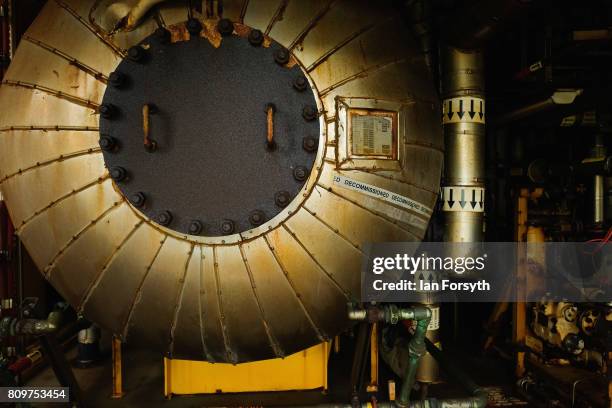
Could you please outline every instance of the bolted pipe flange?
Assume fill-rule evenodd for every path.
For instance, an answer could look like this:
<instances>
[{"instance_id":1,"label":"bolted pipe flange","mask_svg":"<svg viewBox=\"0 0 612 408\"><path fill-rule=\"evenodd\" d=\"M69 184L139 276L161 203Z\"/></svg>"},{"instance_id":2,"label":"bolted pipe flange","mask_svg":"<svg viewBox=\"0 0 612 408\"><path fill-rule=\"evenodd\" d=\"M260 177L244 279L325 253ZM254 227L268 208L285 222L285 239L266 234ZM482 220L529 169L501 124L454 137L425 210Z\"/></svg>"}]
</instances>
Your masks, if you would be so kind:
<instances>
[{"instance_id":1,"label":"bolted pipe flange","mask_svg":"<svg viewBox=\"0 0 612 408\"><path fill-rule=\"evenodd\" d=\"M253 210L249 215L249 222L254 226L258 226L264 223L265 219L265 215L263 211L259 210Z\"/></svg>"},{"instance_id":2,"label":"bolted pipe flange","mask_svg":"<svg viewBox=\"0 0 612 408\"><path fill-rule=\"evenodd\" d=\"M221 231L223 235L227 235L232 234L235 230L235 224L233 220L225 219L221 224Z\"/></svg>"},{"instance_id":3,"label":"bolted pipe flange","mask_svg":"<svg viewBox=\"0 0 612 408\"><path fill-rule=\"evenodd\" d=\"M287 206L290 202L291 198L290 194L286 191L280 191L275 194L275 204L280 207L283 208Z\"/></svg>"},{"instance_id":4,"label":"bolted pipe flange","mask_svg":"<svg viewBox=\"0 0 612 408\"><path fill-rule=\"evenodd\" d=\"M117 166L113 166L109 171L109 173L112 179L116 182L120 182L126 179L127 177L127 172L124 167Z\"/></svg>"},{"instance_id":5,"label":"bolted pipe flange","mask_svg":"<svg viewBox=\"0 0 612 408\"><path fill-rule=\"evenodd\" d=\"M168 226L172 221L173 217L170 211L165 210L165 211L160 212L156 217L156 219L155 219L157 223L163 226Z\"/></svg>"},{"instance_id":6,"label":"bolted pipe flange","mask_svg":"<svg viewBox=\"0 0 612 408\"><path fill-rule=\"evenodd\" d=\"M232 34L234 29L234 26L230 19L226 19L225 18L220 20L219 21L217 25L217 29L222 36L228 36Z\"/></svg>"},{"instance_id":7,"label":"bolted pipe flange","mask_svg":"<svg viewBox=\"0 0 612 408\"><path fill-rule=\"evenodd\" d=\"M248 36L248 40L251 45L255 46L259 46L263 43L264 39L264 35L261 31L257 29L252 29L254 30L251 30Z\"/></svg>"},{"instance_id":8,"label":"bolted pipe flange","mask_svg":"<svg viewBox=\"0 0 612 408\"><path fill-rule=\"evenodd\" d=\"M194 36L199 35L202 29L202 25L199 20L194 18L190 18L187 22L186 24L186 28L190 35Z\"/></svg>"},{"instance_id":9,"label":"bolted pipe flange","mask_svg":"<svg viewBox=\"0 0 612 408\"><path fill-rule=\"evenodd\" d=\"M318 111L316 107L311 105L307 105L303 107L302 114L303 118L307 121L312 121L316 119L318 115Z\"/></svg>"},{"instance_id":10,"label":"bolted pipe flange","mask_svg":"<svg viewBox=\"0 0 612 408\"><path fill-rule=\"evenodd\" d=\"M303 138L303 141L302 146L304 150L310 153L316 152L318 144L318 142L316 138L309 136Z\"/></svg>"},{"instance_id":11,"label":"bolted pipe flange","mask_svg":"<svg viewBox=\"0 0 612 408\"><path fill-rule=\"evenodd\" d=\"M296 76L293 81L293 88L300 92L305 91L308 85L308 82L305 76L301 75Z\"/></svg>"},{"instance_id":12,"label":"bolted pipe flange","mask_svg":"<svg viewBox=\"0 0 612 408\"><path fill-rule=\"evenodd\" d=\"M200 38L208 26L197 16L198 21L190 22L185 17L182 32L187 35L187 24L202 25L202 30L198 37L180 45L171 44L175 32L161 29L153 33L131 52L143 55L142 63L134 63L128 56L113 70L124 76L126 81L120 88L115 88L115 75L111 77L101 104L113 105L105 114L115 109L112 119L105 119L100 113L100 137L111 136L117 140L113 150L108 140L101 141L101 149L107 169L118 165L128 171L124 182L113 182L133 209L141 212L148 220L161 227L155 220L162 211L170 210L173 218L167 227L183 236L225 236L230 229L220 227L223 220L233 220L233 235L263 225L289 206L295 197L302 196L304 181L309 179L316 153L308 153L318 144L319 121L306 122L302 116L304 106L318 106L316 96L312 91L309 77L298 64L293 64L290 50L265 35L264 30L227 22L226 33L231 33L218 49ZM218 68L224 64L251 67L239 73L244 83L229 92L232 100L239 98L249 101L247 108L231 115L223 115L229 106L220 100L222 108L204 106L207 98L217 85L233 78L236 73ZM180 60L195 69L172 78L176 86L160 84L145 78L166 76L167 67ZM241 194L228 193L218 181L208 176L211 170L243 180L239 181ZM215 125L208 128L206 123L191 123L203 112L215 119ZM195 83L205 77L207 85L199 92L189 92L190 88L181 84ZM129 199L138 192L146 194L146 203L138 209ZM201 185L203 190L178 200L187 185ZM237 155L242 166L225 165L223 158L228 154ZM180 134L187 143L174 150L171 134ZM254 118L252 128L245 131L237 123L247 118ZM195 235L190 222L200 220L203 230ZM188 101L189 107L178 107L167 101L181 99ZM225 140L222 135L227 132L238 135L236 143ZM181 170L183 163L190 163L195 171L184 174ZM305 144L305 149L301 145L304 135L318 138ZM201 61L219 58L219 63L199 65ZM210 138L201 138L203 129L212 133ZM208 197L218 197L227 194L222 202ZM279 84L276 90L270 90L269 84ZM258 167L259 174L246 170ZM161 39L167 39L170 33L170 41L165 45ZM275 62L275 53L277 57L284 66ZM283 192L277 201L277 192ZM298 165L306 168L294 170ZM251 214L255 209L262 213Z\"/></svg>"},{"instance_id":13,"label":"bolted pipe flange","mask_svg":"<svg viewBox=\"0 0 612 408\"><path fill-rule=\"evenodd\" d=\"M110 136L102 136L99 141L99 144L102 150L107 152L111 152L115 151L117 147L117 143L116 139Z\"/></svg>"},{"instance_id":14,"label":"bolted pipe flange","mask_svg":"<svg viewBox=\"0 0 612 408\"><path fill-rule=\"evenodd\" d=\"M308 170L306 167L302 166L296 166L293 171L293 176L296 181L301 182L305 181L307 179L308 175Z\"/></svg>"},{"instance_id":15,"label":"bolted pipe flange","mask_svg":"<svg viewBox=\"0 0 612 408\"><path fill-rule=\"evenodd\" d=\"M160 42L165 43L169 42L171 38L171 34L170 31L163 27L160 27L155 30L154 34L155 36Z\"/></svg>"},{"instance_id":16,"label":"bolted pipe flange","mask_svg":"<svg viewBox=\"0 0 612 408\"><path fill-rule=\"evenodd\" d=\"M290 56L289 51L285 49L281 48L277 49L274 53L274 60L280 65L285 65L289 62Z\"/></svg>"},{"instance_id":17,"label":"bolted pipe flange","mask_svg":"<svg viewBox=\"0 0 612 408\"><path fill-rule=\"evenodd\" d=\"M139 208L143 207L146 201L146 197L143 192L139 192L132 194L130 197L130 201L135 207Z\"/></svg>"},{"instance_id":18,"label":"bolted pipe flange","mask_svg":"<svg viewBox=\"0 0 612 408\"><path fill-rule=\"evenodd\" d=\"M107 119L111 119L116 115L117 111L117 110L114 105L108 104L101 104L98 109L99 113L103 118Z\"/></svg>"},{"instance_id":19,"label":"bolted pipe flange","mask_svg":"<svg viewBox=\"0 0 612 408\"><path fill-rule=\"evenodd\" d=\"M113 87L118 89L123 87L125 84L127 79L125 75L119 72L115 71L110 74L109 75L108 79L108 83Z\"/></svg>"},{"instance_id":20,"label":"bolted pipe flange","mask_svg":"<svg viewBox=\"0 0 612 408\"><path fill-rule=\"evenodd\" d=\"M203 228L203 223L198 220L193 220L189 225L188 230L189 234L194 235L198 235L202 232Z\"/></svg>"},{"instance_id":21,"label":"bolted pipe flange","mask_svg":"<svg viewBox=\"0 0 612 408\"><path fill-rule=\"evenodd\" d=\"M136 45L129 48L128 53L128 59L134 62L142 62L144 59L146 55L146 51L140 46Z\"/></svg>"}]
</instances>

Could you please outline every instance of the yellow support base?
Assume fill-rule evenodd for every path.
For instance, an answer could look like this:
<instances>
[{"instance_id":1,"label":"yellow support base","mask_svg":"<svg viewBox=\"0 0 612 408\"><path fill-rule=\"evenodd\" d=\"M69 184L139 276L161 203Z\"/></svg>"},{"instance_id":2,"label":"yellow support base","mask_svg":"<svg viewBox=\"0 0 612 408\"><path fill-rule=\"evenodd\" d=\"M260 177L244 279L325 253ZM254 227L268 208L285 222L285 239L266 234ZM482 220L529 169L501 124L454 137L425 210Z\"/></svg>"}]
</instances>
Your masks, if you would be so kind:
<instances>
[{"instance_id":1,"label":"yellow support base","mask_svg":"<svg viewBox=\"0 0 612 408\"><path fill-rule=\"evenodd\" d=\"M164 391L166 398L177 395L256 392L273 391L313 390L318 389L327 390L327 370L330 345L325 342L284 358L273 359L239 364L211 363L207 362L164 358Z\"/></svg>"}]
</instances>

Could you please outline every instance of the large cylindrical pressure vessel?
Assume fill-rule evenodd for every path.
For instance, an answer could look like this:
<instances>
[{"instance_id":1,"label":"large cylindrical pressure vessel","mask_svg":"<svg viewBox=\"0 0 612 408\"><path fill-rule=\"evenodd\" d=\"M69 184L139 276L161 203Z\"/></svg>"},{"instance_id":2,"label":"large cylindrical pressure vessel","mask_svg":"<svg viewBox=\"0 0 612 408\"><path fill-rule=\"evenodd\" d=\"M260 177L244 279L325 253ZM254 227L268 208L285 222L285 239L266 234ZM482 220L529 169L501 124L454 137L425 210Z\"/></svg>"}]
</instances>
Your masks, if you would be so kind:
<instances>
[{"instance_id":1,"label":"large cylindrical pressure vessel","mask_svg":"<svg viewBox=\"0 0 612 408\"><path fill-rule=\"evenodd\" d=\"M360 269L365 244L376 241L421 241L438 195L443 153L438 100L430 74L404 20L391 1L341 0L228 0L220 2L109 0L49 0L22 40L0 90L0 186L21 239L45 277L78 312L127 341L158 349L174 357L233 363L284 356L334 336L347 327L346 303L360 299Z\"/></svg>"}]
</instances>

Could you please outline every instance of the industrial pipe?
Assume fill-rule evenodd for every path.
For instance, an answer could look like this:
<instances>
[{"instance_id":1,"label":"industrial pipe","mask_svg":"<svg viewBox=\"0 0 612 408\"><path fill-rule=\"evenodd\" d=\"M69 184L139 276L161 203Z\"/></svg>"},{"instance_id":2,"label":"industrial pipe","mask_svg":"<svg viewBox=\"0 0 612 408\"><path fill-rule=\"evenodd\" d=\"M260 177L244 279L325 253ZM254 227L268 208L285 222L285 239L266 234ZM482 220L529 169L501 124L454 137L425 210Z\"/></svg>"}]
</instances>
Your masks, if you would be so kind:
<instances>
[{"instance_id":1,"label":"industrial pipe","mask_svg":"<svg viewBox=\"0 0 612 408\"><path fill-rule=\"evenodd\" d=\"M447 374L459 383L471 396L463 398L458 398L440 399L430 398L418 401L409 402L409 393L411 388L407 390L408 395L404 395L404 387L410 384L410 380L405 377L400 394L400 398L394 402L377 402L376 406L382 408L459 408L485 408L488 401L488 392L479 386L444 353L439 349L430 341L424 337L424 335L428 322L431 317L431 312L426 308L417 308L426 310L423 315L420 311L419 316L425 318L417 321L417 328L410 344L411 351L415 346L414 339L417 338L416 343L420 342L425 349L433 356ZM350 404L335 404L322 404L310 406L307 408L355 408ZM360 408L371 408L373 404L367 403L361 403ZM416 374L416 366L409 364L407 371L408 373L414 367L414 374ZM412 377L412 385L414 385L414 377ZM385 316L384 312L378 316ZM419 329L420 324L424 325ZM421 348L418 344L417 348Z\"/></svg>"},{"instance_id":2,"label":"industrial pipe","mask_svg":"<svg viewBox=\"0 0 612 408\"><path fill-rule=\"evenodd\" d=\"M432 314L430 308L423 306L415 306L408 308L399 308L393 304L382 308L374 307L361 311L349 310L349 317L354 320L374 322L382 321L391 324L396 324L400 321L407 320L416 320L416 327L412 337L408 345L409 355L409 360L404 372L402 383L399 396L395 404L399 407L411 408L410 399L410 395L413 387L416 381L416 375L419 362L421 358L425 353L425 336Z\"/></svg>"},{"instance_id":3,"label":"industrial pipe","mask_svg":"<svg viewBox=\"0 0 612 408\"><path fill-rule=\"evenodd\" d=\"M558 89L550 97L544 100L533 103L523 107L518 108L495 119L493 124L496 126L502 126L524 118L550 109L556 106L573 104L578 96L582 95L584 89Z\"/></svg>"},{"instance_id":4,"label":"industrial pipe","mask_svg":"<svg viewBox=\"0 0 612 408\"><path fill-rule=\"evenodd\" d=\"M435 25L433 9L433 3L428 0L406 0L404 5L412 32L418 43L425 57L426 63L429 69L433 72L434 70L435 52L437 48L435 33Z\"/></svg>"},{"instance_id":5,"label":"industrial pipe","mask_svg":"<svg viewBox=\"0 0 612 408\"><path fill-rule=\"evenodd\" d=\"M395 404L401 407L410 407L410 394L415 383L417 371L420 359L425 353L425 336L431 317L431 312L429 308L419 307L418 310L419 316L415 318L417 324L413 335L408 345L409 353L409 361L404 373L404 377L399 397Z\"/></svg>"},{"instance_id":6,"label":"industrial pipe","mask_svg":"<svg viewBox=\"0 0 612 408\"><path fill-rule=\"evenodd\" d=\"M30 319L32 318L21 319L10 316L8 316L0 320L0 337L3 337L19 335L42 335L54 333L59 329L63 319L63 312L65 308L60 303L51 311L46 319Z\"/></svg>"},{"instance_id":7,"label":"industrial pipe","mask_svg":"<svg viewBox=\"0 0 612 408\"><path fill-rule=\"evenodd\" d=\"M596 134L594 146L592 147L590 157L584 160L583 163L596 162L605 162L604 168L595 174L593 178L593 222L596 226L602 224L605 220L605 181L604 174L609 173L609 164L606 157L607 151L602 134Z\"/></svg>"},{"instance_id":8,"label":"industrial pipe","mask_svg":"<svg viewBox=\"0 0 612 408\"><path fill-rule=\"evenodd\" d=\"M47 319L43 320L37 319L21 319L16 322L14 328L14 333L18 335L39 335L53 333L57 331L62 321L62 313L58 310L54 310L49 314Z\"/></svg>"},{"instance_id":9,"label":"industrial pipe","mask_svg":"<svg viewBox=\"0 0 612 408\"><path fill-rule=\"evenodd\" d=\"M446 41L462 49L474 49L481 48L495 33L499 32L501 27L525 13L529 6L536 0L502 0L498 1L480 0L472 3L453 14L445 24L445 33Z\"/></svg>"},{"instance_id":10,"label":"industrial pipe","mask_svg":"<svg viewBox=\"0 0 612 408\"><path fill-rule=\"evenodd\" d=\"M483 224L485 180L484 156L485 152L485 126L486 116L483 54L479 51L463 51L456 48L447 47L442 50L442 79L443 117L445 144L445 168L443 192L443 208L446 226L444 241L449 242L481 242L483 238Z\"/></svg>"}]
</instances>

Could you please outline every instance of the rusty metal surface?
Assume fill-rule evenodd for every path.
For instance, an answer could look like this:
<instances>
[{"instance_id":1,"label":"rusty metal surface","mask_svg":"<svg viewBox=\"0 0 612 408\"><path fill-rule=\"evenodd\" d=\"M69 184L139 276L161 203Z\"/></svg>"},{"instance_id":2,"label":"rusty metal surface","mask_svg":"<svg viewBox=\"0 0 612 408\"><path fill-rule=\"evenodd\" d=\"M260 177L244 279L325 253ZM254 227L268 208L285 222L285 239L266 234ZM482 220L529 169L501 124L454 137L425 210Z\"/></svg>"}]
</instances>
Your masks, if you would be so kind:
<instances>
[{"instance_id":1,"label":"rusty metal surface","mask_svg":"<svg viewBox=\"0 0 612 408\"><path fill-rule=\"evenodd\" d=\"M97 143L99 120L97 112L110 73L117 67L129 47L140 42L161 24L180 34L188 14L183 1L164 1L152 8L132 30L112 29L129 8L108 10L108 6L135 5L138 1L50 0L23 40L0 90L0 187L22 240L45 276L76 309L129 342L138 342L182 358L236 362L283 356L333 336L346 327L346 301L358 298L362 248L366 241L402 240L417 241L423 238L429 217L333 183L336 174L399 194L433 208L438 192L443 152L437 96L424 61L389 2L340 0L290 1L224 0L223 16L244 24L238 30L242 36L253 26L293 52L293 61L307 72L321 114L318 152L311 175L295 199L275 217L257 228L224 237L188 236L159 226L132 208L110 179ZM400 162L390 167L383 161L371 160L366 168L339 167L338 149L346 143L345 135L337 131L336 98L377 99L408 107L400 116ZM208 9L203 16L193 9L190 14L201 20L212 40L218 11Z\"/></svg>"}]
</instances>

